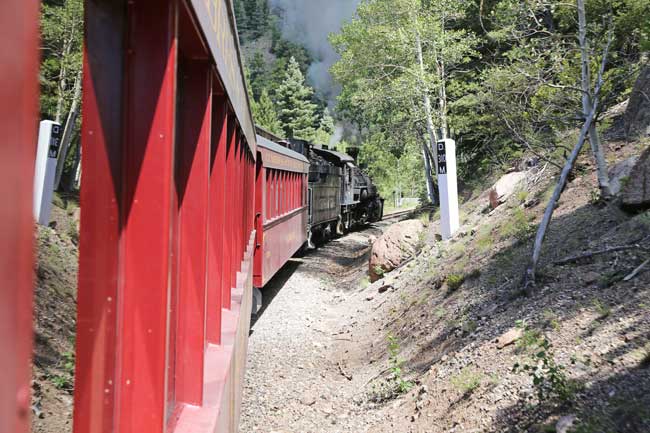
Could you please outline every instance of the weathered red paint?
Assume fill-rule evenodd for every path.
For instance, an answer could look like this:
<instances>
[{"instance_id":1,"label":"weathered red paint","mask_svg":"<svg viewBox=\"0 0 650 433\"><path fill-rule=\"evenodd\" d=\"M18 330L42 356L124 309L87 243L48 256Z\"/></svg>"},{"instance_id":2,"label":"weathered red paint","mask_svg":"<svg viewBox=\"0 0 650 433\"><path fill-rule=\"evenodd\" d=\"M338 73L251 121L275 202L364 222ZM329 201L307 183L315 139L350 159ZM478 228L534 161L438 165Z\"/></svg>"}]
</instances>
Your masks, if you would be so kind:
<instances>
[{"instance_id":1,"label":"weathered red paint","mask_svg":"<svg viewBox=\"0 0 650 433\"><path fill-rule=\"evenodd\" d=\"M214 344L221 344L221 338L222 282L224 265L222 254L224 239L225 221L225 173L228 121L226 102L221 96L216 96L213 103L212 134L212 159L210 175L210 201L208 259L208 275L207 312L206 329L208 342ZM214 94L218 93L215 87Z\"/></svg>"},{"instance_id":2,"label":"weathered red paint","mask_svg":"<svg viewBox=\"0 0 650 433\"><path fill-rule=\"evenodd\" d=\"M0 123L3 133L3 141L0 145L0 193L5 204L0 207L0 311L0 343L6 350L0 360L0 432L28 433L31 408L31 391L30 382L32 339L33 249L33 236L32 197L35 150L37 141L38 67L38 22L39 2L32 0L3 0L0 4L0 96Z\"/></svg>"},{"instance_id":3,"label":"weathered red paint","mask_svg":"<svg viewBox=\"0 0 650 433\"><path fill-rule=\"evenodd\" d=\"M203 398L203 387L207 282L207 264L210 154L212 103L211 95L210 70L206 61L180 61L179 78L183 82L179 89L179 127L177 147L179 153L177 186L180 190L179 217L180 247L179 286L178 309L179 313L175 373L177 401L201 406Z\"/></svg>"},{"instance_id":4,"label":"weathered red paint","mask_svg":"<svg viewBox=\"0 0 650 433\"><path fill-rule=\"evenodd\" d=\"M220 68L198 24L204 22L186 0L86 0L83 154L84 180L81 193L82 207L78 316L77 365L74 433L191 432L231 432L236 431L251 304L253 236L252 212L253 182L248 178L255 163L255 142L248 142L240 125L251 121L237 118L247 110L233 112L233 95L222 79L229 72Z\"/></svg>"},{"instance_id":5,"label":"weathered red paint","mask_svg":"<svg viewBox=\"0 0 650 433\"><path fill-rule=\"evenodd\" d=\"M309 163L300 154L282 153L267 146L259 145L258 150L258 161L256 171L256 191L255 200L257 236L254 263L254 286L263 287L282 267L306 241L307 207L297 197L301 192L307 179L304 175L309 169Z\"/></svg>"}]
</instances>

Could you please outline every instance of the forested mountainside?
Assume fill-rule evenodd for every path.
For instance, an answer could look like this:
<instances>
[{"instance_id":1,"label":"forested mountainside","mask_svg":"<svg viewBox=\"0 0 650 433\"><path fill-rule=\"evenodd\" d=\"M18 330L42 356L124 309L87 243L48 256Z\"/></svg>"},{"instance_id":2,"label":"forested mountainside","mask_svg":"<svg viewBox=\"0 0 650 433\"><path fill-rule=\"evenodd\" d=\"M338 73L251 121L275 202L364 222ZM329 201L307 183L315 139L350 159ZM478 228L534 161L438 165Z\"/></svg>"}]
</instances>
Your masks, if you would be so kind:
<instances>
[{"instance_id":1,"label":"forested mountainside","mask_svg":"<svg viewBox=\"0 0 650 433\"><path fill-rule=\"evenodd\" d=\"M341 30L328 38L341 59L330 69L336 85L340 86L340 94L330 108L336 124L354 125L352 140L361 146L360 159L387 194L406 185L418 185L419 194L425 191L424 174L428 143L447 134L457 139L461 181L475 184L487 176L496 175L532 157L561 166L572 145L569 132L579 127L586 116L582 98L584 88L593 95L601 77L595 128L602 131L611 125L599 115L630 98L636 82L647 75L647 66L650 4L644 0L580 0L585 12L580 20L576 3L544 0L523 3L515 0L465 1L429 0L366 0L359 3L355 15L341 21ZM288 1L240 0L236 3L253 98L258 102L258 118L268 125L284 115L275 126L279 131L291 115L286 93L299 92L299 100L317 104L315 117L308 103L296 111L308 119L297 130L308 139L312 131L307 124L318 131L324 102L301 86L283 87L290 58L295 57L303 76L314 59L294 35L292 43L283 38ZM622 121L615 133L623 134L640 129ZM638 111L638 103L647 104L644 98L634 99L629 111ZM318 2L304 2L318 9ZM635 119L633 113L623 119Z\"/></svg>"}]
</instances>

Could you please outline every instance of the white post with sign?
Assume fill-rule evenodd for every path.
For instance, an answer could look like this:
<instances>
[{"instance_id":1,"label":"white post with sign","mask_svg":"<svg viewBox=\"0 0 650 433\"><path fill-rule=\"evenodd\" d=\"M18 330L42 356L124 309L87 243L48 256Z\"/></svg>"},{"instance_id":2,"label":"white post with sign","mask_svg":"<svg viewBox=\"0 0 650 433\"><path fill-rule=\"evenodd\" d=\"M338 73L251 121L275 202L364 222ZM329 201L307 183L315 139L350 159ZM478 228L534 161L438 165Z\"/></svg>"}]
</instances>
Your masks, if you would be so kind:
<instances>
[{"instance_id":1,"label":"white post with sign","mask_svg":"<svg viewBox=\"0 0 650 433\"><path fill-rule=\"evenodd\" d=\"M48 120L44 120L40 124L38 144L35 167L34 183L33 210L34 217L37 223L45 226L49 224L52 202L54 183L63 130L60 124Z\"/></svg>"},{"instance_id":2,"label":"white post with sign","mask_svg":"<svg viewBox=\"0 0 650 433\"><path fill-rule=\"evenodd\" d=\"M459 221L459 211L457 181L456 152L455 145L455 141L450 139L438 141L437 146L438 174L438 182L440 198L441 224L441 233L443 240L447 240L451 239L460 226Z\"/></svg>"}]
</instances>

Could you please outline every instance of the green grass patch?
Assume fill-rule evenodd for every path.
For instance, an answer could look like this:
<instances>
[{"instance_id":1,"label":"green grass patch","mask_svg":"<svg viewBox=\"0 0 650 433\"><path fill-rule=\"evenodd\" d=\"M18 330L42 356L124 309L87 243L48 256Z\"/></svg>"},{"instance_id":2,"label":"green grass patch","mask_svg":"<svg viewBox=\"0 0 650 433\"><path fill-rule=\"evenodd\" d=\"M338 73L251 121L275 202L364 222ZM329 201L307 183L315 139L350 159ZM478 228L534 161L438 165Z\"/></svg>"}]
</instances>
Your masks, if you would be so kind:
<instances>
[{"instance_id":1,"label":"green grass patch","mask_svg":"<svg viewBox=\"0 0 650 433\"><path fill-rule=\"evenodd\" d=\"M477 372L469 367L465 367L460 371L458 375L454 376L450 379L451 384L458 390L465 395L471 394L480 387L483 379L483 375L479 372Z\"/></svg>"}]
</instances>

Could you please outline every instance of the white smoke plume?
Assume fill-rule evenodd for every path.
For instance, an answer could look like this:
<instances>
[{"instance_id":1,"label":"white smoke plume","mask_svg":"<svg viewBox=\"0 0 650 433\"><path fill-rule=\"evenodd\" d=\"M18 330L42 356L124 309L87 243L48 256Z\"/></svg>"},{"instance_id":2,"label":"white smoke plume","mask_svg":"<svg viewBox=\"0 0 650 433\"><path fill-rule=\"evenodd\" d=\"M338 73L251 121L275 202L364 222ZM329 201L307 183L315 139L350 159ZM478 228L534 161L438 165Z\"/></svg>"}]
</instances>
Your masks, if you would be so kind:
<instances>
[{"instance_id":1,"label":"white smoke plume","mask_svg":"<svg viewBox=\"0 0 650 433\"><path fill-rule=\"evenodd\" d=\"M342 140L344 133L344 127L340 124L335 125L335 129L334 133L330 139L330 141L328 144L330 148L332 148Z\"/></svg>"},{"instance_id":2,"label":"white smoke plume","mask_svg":"<svg viewBox=\"0 0 650 433\"><path fill-rule=\"evenodd\" d=\"M330 44L328 38L329 34L338 32L345 21L349 21L354 15L360 0L269 0L271 7L275 9L282 18L281 24L284 37L293 42L301 44L308 49L314 60L308 71L308 82L333 106L340 89L335 85L329 72L332 65L338 60L338 56Z\"/></svg>"}]
</instances>

